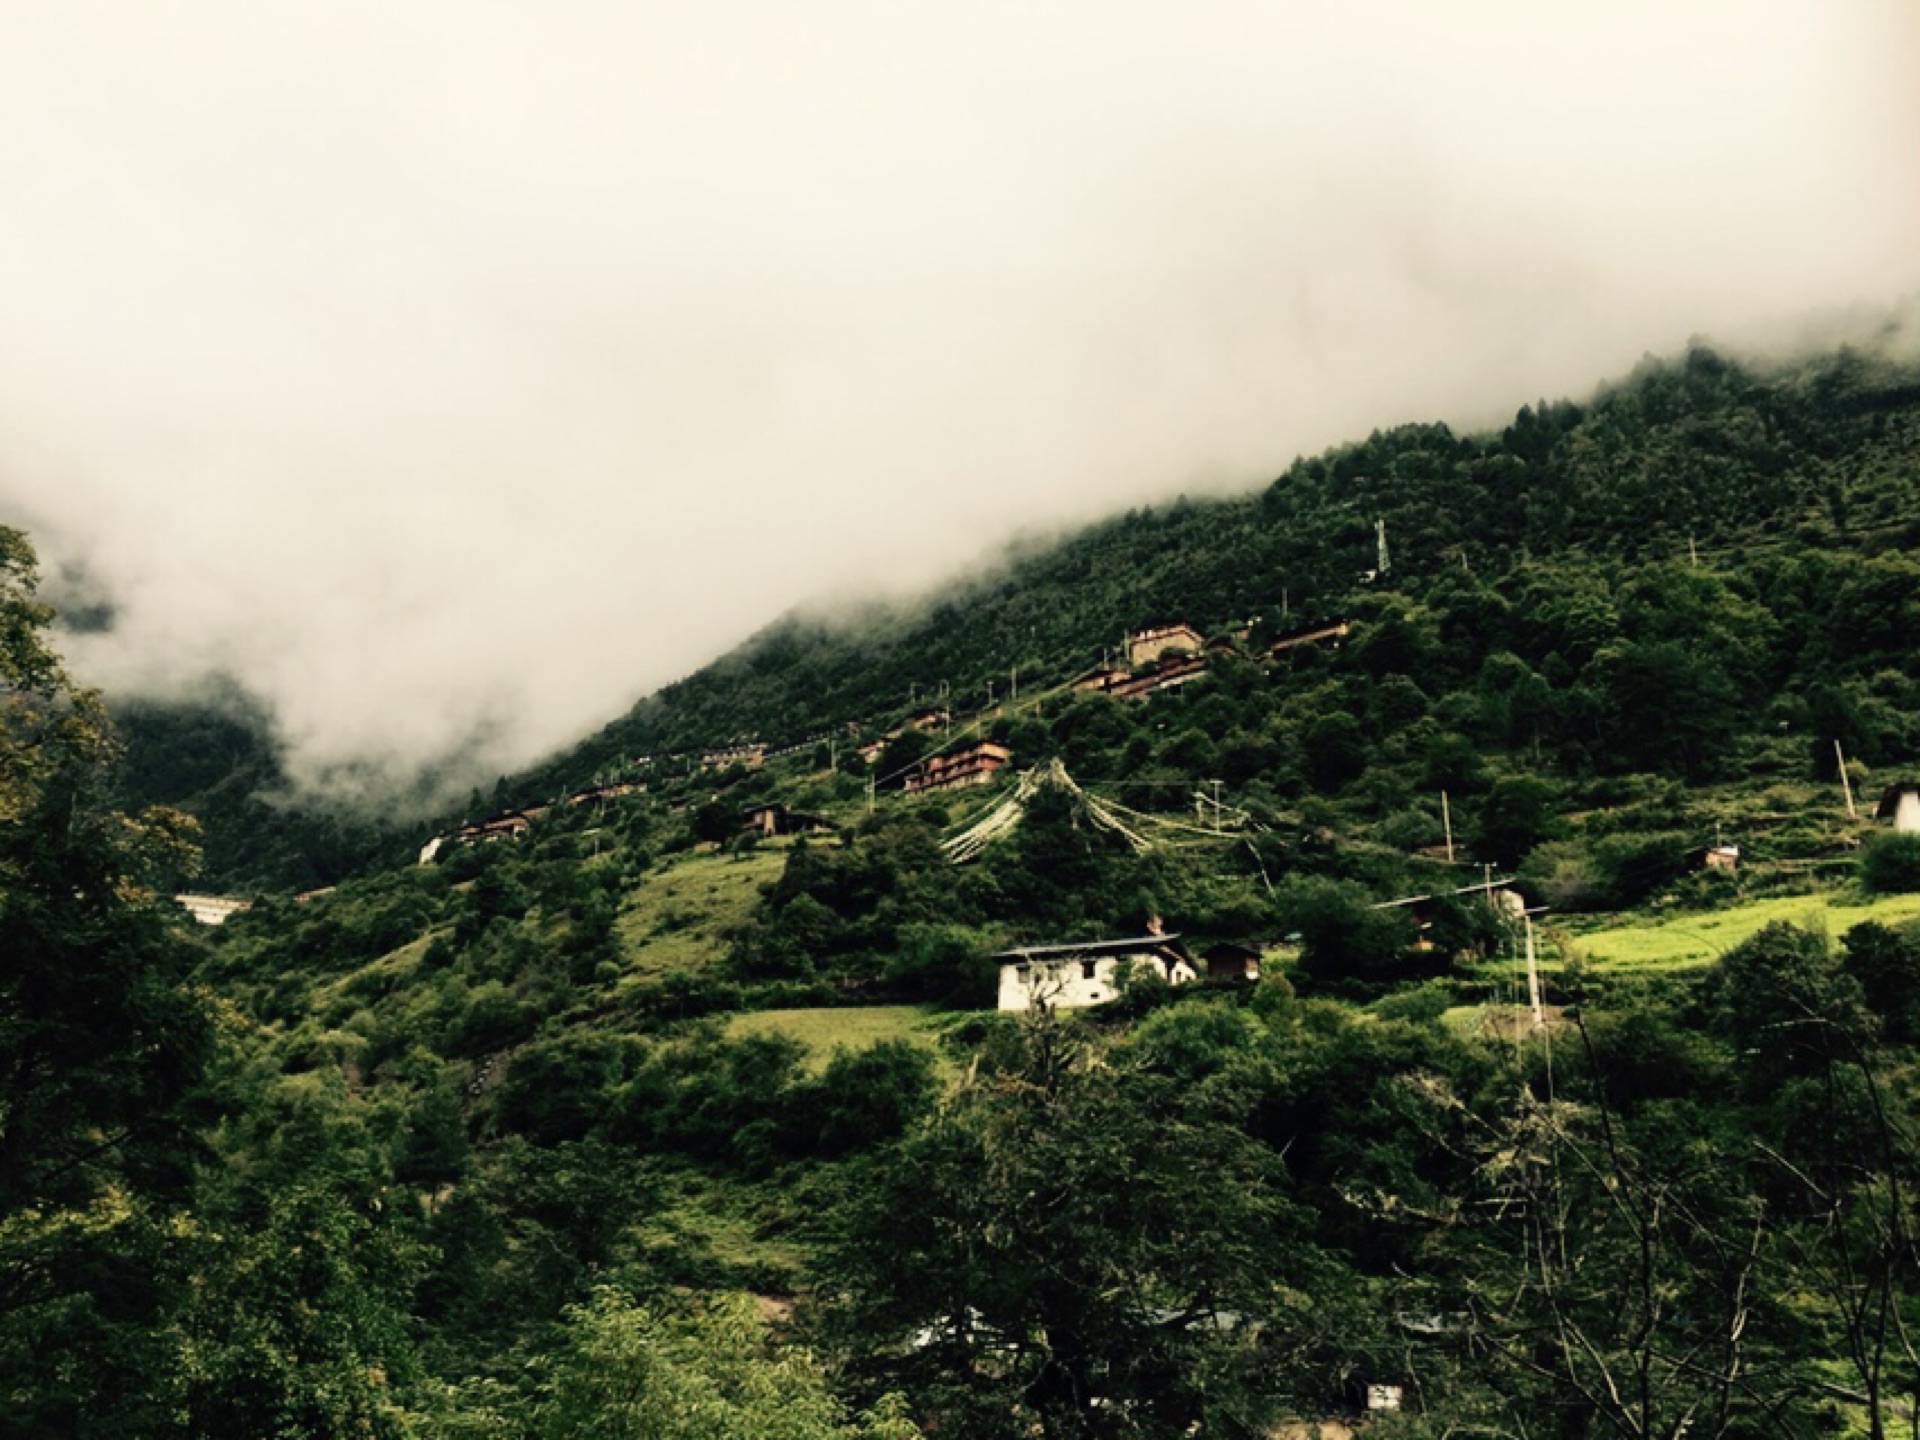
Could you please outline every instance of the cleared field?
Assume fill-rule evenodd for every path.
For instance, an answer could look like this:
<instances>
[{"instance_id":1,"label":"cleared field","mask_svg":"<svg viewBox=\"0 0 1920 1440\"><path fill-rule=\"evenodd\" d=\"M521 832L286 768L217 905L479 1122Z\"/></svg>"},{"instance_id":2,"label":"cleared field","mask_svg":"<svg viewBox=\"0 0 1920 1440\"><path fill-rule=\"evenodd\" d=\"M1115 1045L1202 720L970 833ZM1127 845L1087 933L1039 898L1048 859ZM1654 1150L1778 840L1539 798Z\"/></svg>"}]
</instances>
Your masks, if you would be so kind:
<instances>
[{"instance_id":1,"label":"cleared field","mask_svg":"<svg viewBox=\"0 0 1920 1440\"><path fill-rule=\"evenodd\" d=\"M643 876L637 888L627 896L614 929L628 973L638 978L702 968L725 953L728 932L746 922L759 899L760 886L778 878L785 863L785 846L757 848L745 854L696 853L680 857Z\"/></svg>"},{"instance_id":2,"label":"cleared field","mask_svg":"<svg viewBox=\"0 0 1920 1440\"><path fill-rule=\"evenodd\" d=\"M727 1028L730 1037L774 1033L785 1034L803 1043L809 1051L809 1069L823 1069L836 1048L861 1049L883 1040L905 1040L934 1047L943 1023L952 1015L929 1006L900 1006L784 1009L744 1013L734 1017Z\"/></svg>"},{"instance_id":3,"label":"cleared field","mask_svg":"<svg viewBox=\"0 0 1920 1440\"><path fill-rule=\"evenodd\" d=\"M1888 896L1864 903L1845 895L1832 893L1769 898L1731 909L1619 925L1583 932L1560 932L1556 936L1568 952L1609 967L1660 969L1708 964L1774 920L1816 926L1836 937L1855 924L1870 920L1891 924L1920 918L1920 894Z\"/></svg>"}]
</instances>

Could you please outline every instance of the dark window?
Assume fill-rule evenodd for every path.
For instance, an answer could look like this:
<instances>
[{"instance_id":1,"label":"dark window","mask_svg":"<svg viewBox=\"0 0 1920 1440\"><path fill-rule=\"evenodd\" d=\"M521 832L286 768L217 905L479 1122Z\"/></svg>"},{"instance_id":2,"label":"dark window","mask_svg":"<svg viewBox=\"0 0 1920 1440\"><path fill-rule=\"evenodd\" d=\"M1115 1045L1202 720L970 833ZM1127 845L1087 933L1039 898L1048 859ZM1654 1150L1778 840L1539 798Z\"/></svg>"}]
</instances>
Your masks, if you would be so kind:
<instances>
[{"instance_id":1,"label":"dark window","mask_svg":"<svg viewBox=\"0 0 1920 1440\"><path fill-rule=\"evenodd\" d=\"M1082 979L1091 980L1095 978L1096 970L1096 962L1092 960L1082 960L1081 965Z\"/></svg>"}]
</instances>

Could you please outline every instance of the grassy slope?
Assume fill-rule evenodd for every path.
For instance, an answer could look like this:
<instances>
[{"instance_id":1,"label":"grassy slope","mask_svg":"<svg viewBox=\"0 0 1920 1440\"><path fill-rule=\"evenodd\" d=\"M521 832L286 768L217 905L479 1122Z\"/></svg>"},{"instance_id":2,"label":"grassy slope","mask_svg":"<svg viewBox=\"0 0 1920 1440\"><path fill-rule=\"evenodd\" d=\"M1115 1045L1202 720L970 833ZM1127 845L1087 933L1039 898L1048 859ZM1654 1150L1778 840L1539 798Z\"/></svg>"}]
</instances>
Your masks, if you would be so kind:
<instances>
[{"instance_id":1,"label":"grassy slope","mask_svg":"<svg viewBox=\"0 0 1920 1440\"><path fill-rule=\"evenodd\" d=\"M787 1035L808 1046L810 1070L822 1070L836 1048L861 1049L886 1040L905 1040L933 1047L944 1021L951 1021L951 1014L929 1006L895 1005L852 1008L809 1008L761 1011L737 1015L728 1028L733 1039L752 1034L778 1033Z\"/></svg>"},{"instance_id":2,"label":"grassy slope","mask_svg":"<svg viewBox=\"0 0 1920 1440\"><path fill-rule=\"evenodd\" d=\"M1868 919L1890 924L1920 919L1920 894L1889 896L1867 902L1845 891L1767 898L1724 910L1620 921L1589 931L1562 935L1563 947L1570 953L1609 967L1640 969L1672 968L1707 964L1772 921L1782 920L1801 925L1815 924L1834 936Z\"/></svg>"},{"instance_id":3,"label":"grassy slope","mask_svg":"<svg viewBox=\"0 0 1920 1440\"><path fill-rule=\"evenodd\" d=\"M699 970L725 954L730 930L746 922L760 898L760 886L778 879L785 863L785 845L767 845L737 856L707 851L677 855L646 876L624 901L615 930L629 974L635 978L654 978L669 973Z\"/></svg>"}]
</instances>

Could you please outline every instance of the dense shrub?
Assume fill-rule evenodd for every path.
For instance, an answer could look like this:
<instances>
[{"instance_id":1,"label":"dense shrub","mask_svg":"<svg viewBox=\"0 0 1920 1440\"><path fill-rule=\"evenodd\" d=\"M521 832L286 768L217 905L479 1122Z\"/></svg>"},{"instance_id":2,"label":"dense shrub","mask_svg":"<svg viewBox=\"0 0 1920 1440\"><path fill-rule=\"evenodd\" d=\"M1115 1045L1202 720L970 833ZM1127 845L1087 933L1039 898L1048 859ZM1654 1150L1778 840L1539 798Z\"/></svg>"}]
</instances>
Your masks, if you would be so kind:
<instances>
[{"instance_id":1,"label":"dense shrub","mask_svg":"<svg viewBox=\"0 0 1920 1440\"><path fill-rule=\"evenodd\" d=\"M1871 838L1860 853L1859 872L1861 884L1870 892L1878 894L1905 893L1920 890L1920 833L1884 833Z\"/></svg>"}]
</instances>

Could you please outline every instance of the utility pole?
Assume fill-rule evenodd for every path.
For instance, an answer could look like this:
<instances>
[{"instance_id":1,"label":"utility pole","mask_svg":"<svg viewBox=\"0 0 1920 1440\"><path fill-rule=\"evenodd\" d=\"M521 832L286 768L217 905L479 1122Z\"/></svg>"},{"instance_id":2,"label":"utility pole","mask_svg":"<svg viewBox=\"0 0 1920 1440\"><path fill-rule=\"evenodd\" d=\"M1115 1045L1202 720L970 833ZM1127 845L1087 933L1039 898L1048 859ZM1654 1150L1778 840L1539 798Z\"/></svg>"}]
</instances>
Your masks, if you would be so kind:
<instances>
[{"instance_id":1,"label":"utility pole","mask_svg":"<svg viewBox=\"0 0 1920 1440\"><path fill-rule=\"evenodd\" d=\"M1009 705L1017 705L1018 694L1017 687L1017 665L1009 668Z\"/></svg>"},{"instance_id":2,"label":"utility pole","mask_svg":"<svg viewBox=\"0 0 1920 1440\"><path fill-rule=\"evenodd\" d=\"M1455 851L1450 816L1450 810L1447 791L1442 789L1441 796L1447 860L1449 864L1455 863Z\"/></svg>"},{"instance_id":3,"label":"utility pole","mask_svg":"<svg viewBox=\"0 0 1920 1440\"><path fill-rule=\"evenodd\" d=\"M1525 950L1529 999L1534 1029L1544 1027L1544 1019L1533 929L1530 918L1523 913L1523 921L1525 925Z\"/></svg>"},{"instance_id":4,"label":"utility pole","mask_svg":"<svg viewBox=\"0 0 1920 1440\"><path fill-rule=\"evenodd\" d=\"M868 777L868 814L872 817L875 807L875 797L877 778L876 774L870 773Z\"/></svg>"},{"instance_id":5,"label":"utility pole","mask_svg":"<svg viewBox=\"0 0 1920 1440\"><path fill-rule=\"evenodd\" d=\"M1834 746L1840 779L1842 784L1850 819L1857 820L1858 816L1847 772L1845 758L1840 742L1837 737L1834 741Z\"/></svg>"},{"instance_id":6,"label":"utility pole","mask_svg":"<svg viewBox=\"0 0 1920 1440\"><path fill-rule=\"evenodd\" d=\"M1694 536L1690 533L1688 539L1691 568L1698 570L1699 566L1697 547Z\"/></svg>"}]
</instances>

